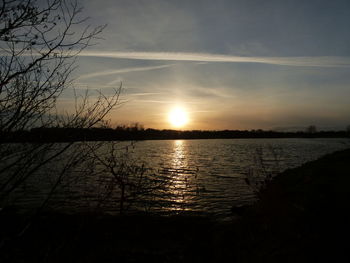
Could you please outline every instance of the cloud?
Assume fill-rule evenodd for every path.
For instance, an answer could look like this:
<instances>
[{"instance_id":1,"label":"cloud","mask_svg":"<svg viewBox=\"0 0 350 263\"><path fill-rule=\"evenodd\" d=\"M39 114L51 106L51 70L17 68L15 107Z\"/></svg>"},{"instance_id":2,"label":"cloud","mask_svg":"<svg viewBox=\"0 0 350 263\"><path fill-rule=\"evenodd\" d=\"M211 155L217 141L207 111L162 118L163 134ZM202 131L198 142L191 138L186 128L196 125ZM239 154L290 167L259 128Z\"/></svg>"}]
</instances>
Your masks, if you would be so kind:
<instances>
[{"instance_id":1,"label":"cloud","mask_svg":"<svg viewBox=\"0 0 350 263\"><path fill-rule=\"evenodd\" d=\"M142 67L122 68L123 69L109 70L92 73L86 74L79 77L80 81L82 79L86 79L96 77L110 75L117 74L134 72L145 71L156 70L170 67L175 65L177 64L165 64L167 65L154 66Z\"/></svg>"},{"instance_id":2,"label":"cloud","mask_svg":"<svg viewBox=\"0 0 350 263\"><path fill-rule=\"evenodd\" d=\"M155 103L166 104L170 104L174 102L169 100L168 101L164 100L163 100L135 100L135 102L151 103Z\"/></svg>"},{"instance_id":3,"label":"cloud","mask_svg":"<svg viewBox=\"0 0 350 263\"><path fill-rule=\"evenodd\" d=\"M306 56L302 57L252 57L227 55L208 53L199 53L177 52L113 52L91 51L82 51L79 56L96 57L104 57L122 59L148 60L165 61L186 61L209 62L248 63L257 63L277 65L313 67L350 67L350 57L328 56L320 56L310 57ZM136 71L147 70L147 68L130 68L120 72L116 71L116 73L122 73ZM162 65L164 66L149 67L150 70L172 66L170 65ZM112 72L107 74L113 74Z\"/></svg>"},{"instance_id":4,"label":"cloud","mask_svg":"<svg viewBox=\"0 0 350 263\"><path fill-rule=\"evenodd\" d=\"M199 62L198 66L204 62L248 63L256 63L278 65L288 66L317 67L350 67L350 56L319 56L279 57L275 56L267 57L239 56L221 54L207 53L175 52L125 52L111 51L107 52L101 51L88 51L86 50L79 53L79 56L86 57L97 57L123 59L143 60L164 61L186 61ZM89 78L99 76L122 73L126 73L140 71L144 71L160 69L170 67L177 64L168 64L166 65L128 68L92 73L81 76L80 78ZM1 50L0 55L7 56L6 50ZM24 53L20 56L33 56L31 53Z\"/></svg>"},{"instance_id":5,"label":"cloud","mask_svg":"<svg viewBox=\"0 0 350 263\"><path fill-rule=\"evenodd\" d=\"M165 93L155 92L145 92L141 93L133 93L127 94L130 96L150 96L163 94Z\"/></svg>"}]
</instances>

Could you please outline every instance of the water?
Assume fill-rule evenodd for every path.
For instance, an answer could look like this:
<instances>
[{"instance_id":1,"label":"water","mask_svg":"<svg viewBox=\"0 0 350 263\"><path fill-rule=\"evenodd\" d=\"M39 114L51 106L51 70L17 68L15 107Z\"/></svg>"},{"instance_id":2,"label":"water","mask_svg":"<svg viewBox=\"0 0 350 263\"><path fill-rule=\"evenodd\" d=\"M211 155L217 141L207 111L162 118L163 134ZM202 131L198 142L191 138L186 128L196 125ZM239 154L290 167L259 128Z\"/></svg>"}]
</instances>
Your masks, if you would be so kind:
<instances>
[{"instance_id":1,"label":"water","mask_svg":"<svg viewBox=\"0 0 350 263\"><path fill-rule=\"evenodd\" d=\"M316 159L323 155L346 147L348 140L334 139L215 139L211 140L180 140L158 141L148 141L137 143L133 154L140 160L163 171L171 173L175 185L187 182L187 188L182 189L178 195L175 204L171 208L175 210L185 209L195 211L205 211L217 215L228 215L231 207L250 203L255 200L255 191L258 189L247 184L245 178L264 175L262 169L273 172L282 171L288 168L296 167L308 161Z\"/></svg>"},{"instance_id":2,"label":"water","mask_svg":"<svg viewBox=\"0 0 350 263\"><path fill-rule=\"evenodd\" d=\"M88 164L83 162L80 168L71 173L67 182L57 189L50 205L55 209L74 211L98 209L105 213L118 213L120 208L120 179L127 183L126 190L126 197L123 205L128 211L143 210L158 213L176 213L184 211L208 213L220 217L228 216L232 206L248 204L255 200L255 192L259 187L259 182L267 174L279 172L289 168L297 167L308 161L316 159L325 154L349 147L349 140L345 139L214 139L210 140L177 140L143 141L132 144L130 142L106 143L96 152L98 157L101 161L93 173L89 173L87 168ZM54 181L54 175L48 176L49 172L45 170L41 175L41 179L26 183L27 191L30 187L32 195L26 194L24 199L17 201L26 207L32 202L43 197L45 192L43 188L48 188ZM111 149L118 160L113 164L117 171L114 175L107 164L100 164L103 160L111 165ZM118 172L124 177L118 178ZM46 184L44 180L52 182ZM51 165L51 171L55 170ZM120 169L121 164L125 165Z\"/></svg>"}]
</instances>

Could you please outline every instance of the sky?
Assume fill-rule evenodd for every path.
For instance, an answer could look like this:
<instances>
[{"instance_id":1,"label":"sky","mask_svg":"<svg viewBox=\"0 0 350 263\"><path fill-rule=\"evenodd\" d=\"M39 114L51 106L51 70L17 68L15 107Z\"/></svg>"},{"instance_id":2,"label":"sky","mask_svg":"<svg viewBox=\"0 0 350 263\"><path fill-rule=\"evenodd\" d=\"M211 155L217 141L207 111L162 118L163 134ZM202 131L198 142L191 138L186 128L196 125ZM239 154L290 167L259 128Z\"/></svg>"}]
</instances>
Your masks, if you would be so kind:
<instances>
[{"instance_id":1,"label":"sky","mask_svg":"<svg viewBox=\"0 0 350 263\"><path fill-rule=\"evenodd\" d=\"M83 14L90 17L89 23L93 25L108 24L97 44L82 52L77 60L78 67L74 74L77 89L101 90L106 96L122 83L122 105L111 112L109 116L113 125L139 123L146 128L169 129L177 128L168 121L169 114L175 106L181 109L188 115L188 123L180 128L186 130L198 129L207 130L236 129L248 129L301 130L312 124L323 130L343 129L350 124L350 1L334 0L330 1L246 0L218 0L214 1L200 0L85 0L80 2L84 8Z\"/></svg>"}]
</instances>

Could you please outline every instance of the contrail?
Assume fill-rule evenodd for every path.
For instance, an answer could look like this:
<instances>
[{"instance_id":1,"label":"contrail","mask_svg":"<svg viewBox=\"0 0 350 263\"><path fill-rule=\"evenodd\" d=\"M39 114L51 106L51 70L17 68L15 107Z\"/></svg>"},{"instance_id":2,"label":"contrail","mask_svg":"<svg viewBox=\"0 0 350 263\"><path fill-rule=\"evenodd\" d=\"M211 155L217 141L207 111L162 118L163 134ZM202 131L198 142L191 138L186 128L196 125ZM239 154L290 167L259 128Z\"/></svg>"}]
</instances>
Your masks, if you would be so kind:
<instances>
[{"instance_id":1,"label":"contrail","mask_svg":"<svg viewBox=\"0 0 350 263\"><path fill-rule=\"evenodd\" d=\"M257 63L277 65L313 67L350 67L350 57L330 56L318 56L312 57L308 56L298 57L250 57L227 55L207 53L197 53L175 52L114 52L92 51L83 51L78 55L89 57L102 57L126 59L144 60L167 61L186 61L209 62L253 63ZM164 67L168 67L165 64ZM161 68L164 66L158 66Z\"/></svg>"},{"instance_id":2,"label":"contrail","mask_svg":"<svg viewBox=\"0 0 350 263\"><path fill-rule=\"evenodd\" d=\"M86 74L79 77L78 79L85 79L94 77L110 75L124 73L134 72L143 71L147 71L161 69L170 67L176 65L174 64L168 64L164 65L157 66L139 67L135 67L125 68L113 70L109 70L92 73Z\"/></svg>"},{"instance_id":3,"label":"contrail","mask_svg":"<svg viewBox=\"0 0 350 263\"><path fill-rule=\"evenodd\" d=\"M238 63L256 63L288 66L315 67L350 67L350 57L346 56L310 56L288 57L255 57L227 55L223 54L203 53L179 52L129 52L107 51L109 52L101 51L88 51L86 50L79 53L79 56L92 57L101 57L121 59L149 60L158 61L182 61L205 62L215 62ZM162 65L162 66L135 68L120 69L120 71L116 70L115 73L124 73L136 71L141 71L158 69L173 66L171 65ZM10 55L3 49L0 53L3 56ZM20 56L35 56L34 54L24 53ZM114 74L105 72L104 75Z\"/></svg>"}]
</instances>

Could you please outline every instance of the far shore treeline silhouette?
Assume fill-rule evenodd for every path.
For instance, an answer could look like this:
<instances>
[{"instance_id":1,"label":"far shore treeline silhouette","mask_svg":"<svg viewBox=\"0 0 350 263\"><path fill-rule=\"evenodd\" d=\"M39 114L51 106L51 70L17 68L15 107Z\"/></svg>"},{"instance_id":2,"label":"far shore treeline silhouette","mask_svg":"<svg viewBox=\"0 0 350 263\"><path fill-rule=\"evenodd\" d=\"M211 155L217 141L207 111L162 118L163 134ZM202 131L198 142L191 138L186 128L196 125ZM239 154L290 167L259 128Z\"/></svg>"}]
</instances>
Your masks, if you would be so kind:
<instances>
[{"instance_id":1,"label":"far shore treeline silhouette","mask_svg":"<svg viewBox=\"0 0 350 263\"><path fill-rule=\"evenodd\" d=\"M125 140L155 140L178 139L222 139L245 138L337 138L350 137L350 131L311 131L284 132L256 129L258 130L184 130L186 131L166 129L161 130L149 128L145 129L141 127L137 126L128 127L124 126L119 126L115 128L35 128L28 130L0 134L0 142L61 142L84 141L102 141Z\"/></svg>"}]
</instances>

